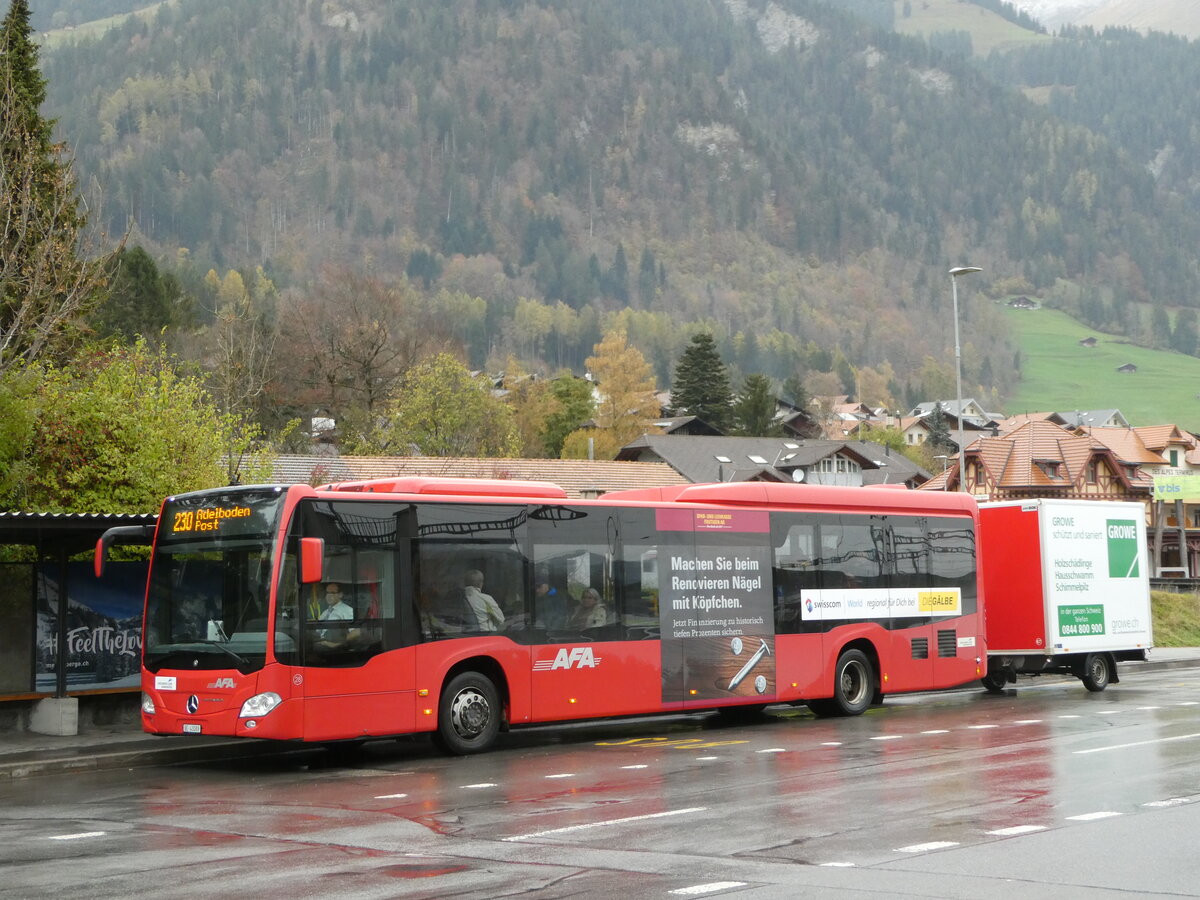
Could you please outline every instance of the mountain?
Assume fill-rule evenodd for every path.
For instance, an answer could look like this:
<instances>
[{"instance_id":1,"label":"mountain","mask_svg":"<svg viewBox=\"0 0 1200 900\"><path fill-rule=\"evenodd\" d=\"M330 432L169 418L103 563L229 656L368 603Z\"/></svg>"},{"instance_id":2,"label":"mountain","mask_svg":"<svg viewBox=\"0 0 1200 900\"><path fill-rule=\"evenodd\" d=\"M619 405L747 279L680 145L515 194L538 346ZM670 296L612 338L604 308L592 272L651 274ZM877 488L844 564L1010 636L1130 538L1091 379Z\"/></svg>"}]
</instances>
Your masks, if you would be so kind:
<instances>
[{"instance_id":1,"label":"mountain","mask_svg":"<svg viewBox=\"0 0 1200 900\"><path fill-rule=\"evenodd\" d=\"M467 346L477 366L512 353L534 364L583 366L605 316L621 312L664 383L693 329L710 328L734 373L826 373L814 384L885 395L899 406L940 392L952 375L948 267L969 262L986 271L961 285L966 393L1000 400L1020 373L1004 319L974 294L1037 293L1045 302L1093 302L1135 332L1154 305L1193 306L1200 294L1195 256L1200 216L1179 181L1162 182L1116 135L1068 118L969 60L956 30L931 43L895 34L891 0L830 4L807 0L700 0L684 5L611 0L446 0L440 3L296 0L175 0L92 39L47 49L48 110L76 151L78 169L102 187L104 222L184 267L260 267L280 285L302 291L324 264L337 263L391 278L405 272L431 294L477 297L487 307ZM1002 27L1047 40L980 8Z\"/></svg>"},{"instance_id":2,"label":"mountain","mask_svg":"<svg viewBox=\"0 0 1200 900\"><path fill-rule=\"evenodd\" d=\"M1052 30L1067 26L1091 27L1100 30L1109 27L1129 28L1143 32L1154 31L1173 34L1191 39L1200 38L1200 3L1195 0L1018 0L1013 5L1032 16Z\"/></svg>"}]
</instances>

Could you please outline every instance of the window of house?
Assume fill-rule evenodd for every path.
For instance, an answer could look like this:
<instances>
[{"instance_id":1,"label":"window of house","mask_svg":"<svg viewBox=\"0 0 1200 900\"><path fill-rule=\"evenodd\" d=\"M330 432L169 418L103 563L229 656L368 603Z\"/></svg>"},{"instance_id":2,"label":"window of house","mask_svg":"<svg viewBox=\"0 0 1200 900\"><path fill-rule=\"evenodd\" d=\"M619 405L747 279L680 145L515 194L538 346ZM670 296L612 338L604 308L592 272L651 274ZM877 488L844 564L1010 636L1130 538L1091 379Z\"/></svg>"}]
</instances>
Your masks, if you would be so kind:
<instances>
[{"instance_id":1,"label":"window of house","mask_svg":"<svg viewBox=\"0 0 1200 900\"><path fill-rule=\"evenodd\" d=\"M1178 467L1178 451L1174 449L1170 449L1168 453L1169 459L1169 465L1172 467Z\"/></svg>"},{"instance_id":2,"label":"window of house","mask_svg":"<svg viewBox=\"0 0 1200 900\"><path fill-rule=\"evenodd\" d=\"M1098 484L1099 476L1099 467L1098 462L1093 460L1087 464L1086 479L1088 484Z\"/></svg>"}]
</instances>

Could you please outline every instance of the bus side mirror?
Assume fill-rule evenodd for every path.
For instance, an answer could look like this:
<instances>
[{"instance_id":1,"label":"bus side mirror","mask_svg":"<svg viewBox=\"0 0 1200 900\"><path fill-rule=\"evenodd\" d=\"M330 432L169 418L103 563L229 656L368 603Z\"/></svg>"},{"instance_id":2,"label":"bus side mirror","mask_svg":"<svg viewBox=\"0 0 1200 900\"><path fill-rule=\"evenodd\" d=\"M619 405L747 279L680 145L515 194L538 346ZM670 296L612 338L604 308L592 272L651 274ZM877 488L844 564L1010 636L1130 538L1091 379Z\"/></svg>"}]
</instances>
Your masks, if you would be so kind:
<instances>
[{"instance_id":1,"label":"bus side mirror","mask_svg":"<svg viewBox=\"0 0 1200 900\"><path fill-rule=\"evenodd\" d=\"M307 584L323 581L324 538L305 537L300 539L300 582Z\"/></svg>"},{"instance_id":2,"label":"bus side mirror","mask_svg":"<svg viewBox=\"0 0 1200 900\"><path fill-rule=\"evenodd\" d=\"M153 537L155 525L150 524L145 525L117 526L106 530L97 541L94 554L94 572L97 579L102 577L109 547L115 543L149 544Z\"/></svg>"}]
</instances>

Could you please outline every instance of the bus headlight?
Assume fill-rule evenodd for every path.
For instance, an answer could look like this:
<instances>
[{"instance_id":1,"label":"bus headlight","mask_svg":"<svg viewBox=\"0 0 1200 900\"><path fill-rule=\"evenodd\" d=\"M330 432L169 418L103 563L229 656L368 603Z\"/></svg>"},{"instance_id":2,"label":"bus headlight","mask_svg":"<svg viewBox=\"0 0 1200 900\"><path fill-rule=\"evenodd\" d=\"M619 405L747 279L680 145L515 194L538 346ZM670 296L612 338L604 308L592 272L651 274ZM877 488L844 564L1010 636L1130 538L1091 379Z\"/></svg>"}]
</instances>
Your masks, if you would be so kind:
<instances>
[{"instance_id":1,"label":"bus headlight","mask_svg":"<svg viewBox=\"0 0 1200 900\"><path fill-rule=\"evenodd\" d=\"M243 703L239 714L240 718L263 716L267 714L282 702L280 695L274 692L265 692L251 697Z\"/></svg>"},{"instance_id":2,"label":"bus headlight","mask_svg":"<svg viewBox=\"0 0 1200 900\"><path fill-rule=\"evenodd\" d=\"M141 712L148 715L152 715L156 713L156 708L152 697L147 693L143 692L141 702Z\"/></svg>"}]
</instances>

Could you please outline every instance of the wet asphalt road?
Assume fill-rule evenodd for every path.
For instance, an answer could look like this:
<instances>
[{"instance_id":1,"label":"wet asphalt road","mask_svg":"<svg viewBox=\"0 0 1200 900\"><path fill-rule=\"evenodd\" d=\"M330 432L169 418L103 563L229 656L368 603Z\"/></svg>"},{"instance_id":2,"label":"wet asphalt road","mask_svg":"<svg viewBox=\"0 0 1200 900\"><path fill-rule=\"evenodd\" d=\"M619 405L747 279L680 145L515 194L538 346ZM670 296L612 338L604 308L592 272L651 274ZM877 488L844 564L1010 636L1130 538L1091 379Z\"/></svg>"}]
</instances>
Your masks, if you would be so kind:
<instances>
[{"instance_id":1,"label":"wet asphalt road","mask_svg":"<svg viewBox=\"0 0 1200 900\"><path fill-rule=\"evenodd\" d=\"M349 755L317 750L225 764L198 764L22 779L0 786L0 897L471 897L888 896L993 898L1200 895L1200 669L1129 674L1102 694L1088 694L1077 681L1024 681L998 698L976 689L892 699L857 720L815 720L806 711L780 708L754 724L724 723L709 715L535 729L505 736L497 751L458 760L439 756L421 739L375 743Z\"/></svg>"}]
</instances>

